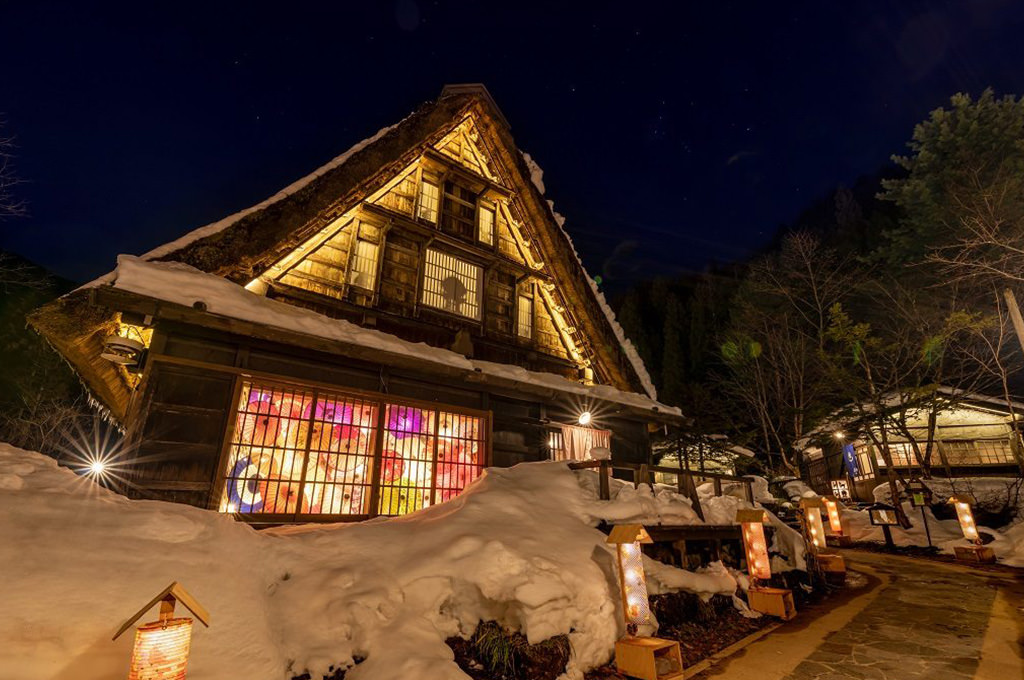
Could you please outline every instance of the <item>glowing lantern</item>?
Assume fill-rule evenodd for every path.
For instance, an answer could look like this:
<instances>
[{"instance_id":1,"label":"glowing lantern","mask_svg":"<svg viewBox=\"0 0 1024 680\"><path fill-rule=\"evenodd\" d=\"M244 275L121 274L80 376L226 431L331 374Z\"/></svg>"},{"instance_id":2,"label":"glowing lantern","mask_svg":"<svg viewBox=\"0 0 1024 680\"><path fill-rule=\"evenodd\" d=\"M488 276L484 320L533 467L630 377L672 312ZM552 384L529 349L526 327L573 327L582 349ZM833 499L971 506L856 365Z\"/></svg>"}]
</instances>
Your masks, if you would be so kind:
<instances>
[{"instance_id":1,"label":"glowing lantern","mask_svg":"<svg viewBox=\"0 0 1024 680\"><path fill-rule=\"evenodd\" d=\"M652 540L642 525L622 525L613 527L606 543L616 544L619 564L620 585L623 608L627 630L634 635L639 626L649 622L650 614L647 589L642 559L641 543L652 543Z\"/></svg>"},{"instance_id":2,"label":"glowing lantern","mask_svg":"<svg viewBox=\"0 0 1024 680\"><path fill-rule=\"evenodd\" d=\"M994 563L996 559L994 551L990 548L983 545L973 515L971 499L966 496L952 496L948 502L954 505L961 528L965 538L973 544L969 546L955 546L954 550L957 560L966 562L979 563Z\"/></svg>"},{"instance_id":3,"label":"glowing lantern","mask_svg":"<svg viewBox=\"0 0 1024 680\"><path fill-rule=\"evenodd\" d=\"M761 509L737 509L736 522L741 525L744 545L751 584L747 591L748 604L752 610L776 616L785 620L792 619L796 614L792 593L789 589L768 587L757 582L771 579L771 571L763 525L766 518L765 511Z\"/></svg>"},{"instance_id":4,"label":"glowing lantern","mask_svg":"<svg viewBox=\"0 0 1024 680\"><path fill-rule=\"evenodd\" d=\"M810 541L809 546L812 552L816 553L823 549L826 544L825 533L821 514L822 502L819 497L801 499L800 503L803 510L803 519L807 536Z\"/></svg>"},{"instance_id":5,"label":"glowing lantern","mask_svg":"<svg viewBox=\"0 0 1024 680\"><path fill-rule=\"evenodd\" d=\"M979 544L981 543L977 528L971 507L971 501L968 497L962 496L952 496L949 502L953 504L957 513L958 520L965 538L974 543Z\"/></svg>"},{"instance_id":6,"label":"glowing lantern","mask_svg":"<svg viewBox=\"0 0 1024 680\"><path fill-rule=\"evenodd\" d=\"M839 513L838 504L834 498L823 497L822 502L827 514L831 531L835 534L840 536L844 534L841 518Z\"/></svg>"},{"instance_id":7,"label":"glowing lantern","mask_svg":"<svg viewBox=\"0 0 1024 680\"><path fill-rule=\"evenodd\" d=\"M142 625L137 628L130 666L128 680L185 680L189 654L193 619L186 617L173 617L175 604L179 601L207 627L209 623L209 615L182 586L174 582L125 622L114 636L114 641L156 604L160 603L159 619Z\"/></svg>"},{"instance_id":8,"label":"glowing lantern","mask_svg":"<svg viewBox=\"0 0 1024 680\"><path fill-rule=\"evenodd\" d=\"M763 525L765 515L763 510L756 509L752 510L739 509L737 513L737 521L741 526L749 576L753 579L760 580L767 580L771 578L771 571Z\"/></svg>"}]
</instances>

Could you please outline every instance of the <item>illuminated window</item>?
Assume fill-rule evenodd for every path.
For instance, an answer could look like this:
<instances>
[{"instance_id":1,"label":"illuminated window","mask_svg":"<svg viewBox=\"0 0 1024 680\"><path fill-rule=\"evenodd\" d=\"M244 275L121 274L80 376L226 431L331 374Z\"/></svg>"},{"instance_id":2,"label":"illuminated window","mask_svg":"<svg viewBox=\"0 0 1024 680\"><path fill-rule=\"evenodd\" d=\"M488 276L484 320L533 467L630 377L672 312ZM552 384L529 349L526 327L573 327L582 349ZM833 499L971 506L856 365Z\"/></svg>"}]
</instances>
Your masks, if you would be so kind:
<instances>
[{"instance_id":1,"label":"illuminated window","mask_svg":"<svg viewBox=\"0 0 1024 680\"><path fill-rule=\"evenodd\" d=\"M517 317L517 335L522 338L529 339L532 337L533 316L533 299L523 295L518 296Z\"/></svg>"},{"instance_id":2,"label":"illuminated window","mask_svg":"<svg viewBox=\"0 0 1024 680\"><path fill-rule=\"evenodd\" d=\"M493 245L494 239L495 211L495 207L485 204L481 204L478 215L478 237L480 241L489 245Z\"/></svg>"},{"instance_id":3,"label":"illuminated window","mask_svg":"<svg viewBox=\"0 0 1024 680\"><path fill-rule=\"evenodd\" d=\"M858 467L861 473L854 478L855 481L865 480L874 477L874 473L871 462L871 447L868 445L862 445L857 447L856 452Z\"/></svg>"},{"instance_id":4,"label":"illuminated window","mask_svg":"<svg viewBox=\"0 0 1024 680\"><path fill-rule=\"evenodd\" d=\"M565 459L564 442L563 436L561 430L551 430L548 435L548 447L552 460L561 460Z\"/></svg>"},{"instance_id":5,"label":"illuminated window","mask_svg":"<svg viewBox=\"0 0 1024 680\"><path fill-rule=\"evenodd\" d=\"M592 449L596 447L605 448L610 448L611 430L571 425L561 425L558 432L559 438L557 447L551 447L549 443L553 460L588 460Z\"/></svg>"},{"instance_id":6,"label":"illuminated window","mask_svg":"<svg viewBox=\"0 0 1024 680\"><path fill-rule=\"evenodd\" d=\"M421 180L420 189L419 202L417 216L433 224L437 223L440 195L439 187L437 183L426 178Z\"/></svg>"},{"instance_id":7,"label":"illuminated window","mask_svg":"<svg viewBox=\"0 0 1024 680\"><path fill-rule=\"evenodd\" d=\"M294 516L323 514L344 515L404 514L453 497L481 473L486 459L486 421L480 416L433 409L424 409L303 387L286 387L245 381L242 387L226 468L220 507L221 512ZM373 459L378 436L383 436L381 470L375 476ZM374 508L371 504L375 482L379 500Z\"/></svg>"},{"instance_id":8,"label":"illuminated window","mask_svg":"<svg viewBox=\"0 0 1024 680\"><path fill-rule=\"evenodd\" d=\"M1015 463L1009 438L996 440L948 441L940 442L949 465L994 464Z\"/></svg>"},{"instance_id":9,"label":"illuminated window","mask_svg":"<svg viewBox=\"0 0 1024 680\"><path fill-rule=\"evenodd\" d=\"M480 316L480 286L481 268L438 250L427 249L424 276L422 299L423 304L448 312L478 320Z\"/></svg>"},{"instance_id":10,"label":"illuminated window","mask_svg":"<svg viewBox=\"0 0 1024 680\"><path fill-rule=\"evenodd\" d=\"M376 281L379 245L362 239L356 239L349 263L348 272L348 283L354 286L368 290L374 290Z\"/></svg>"},{"instance_id":11,"label":"illuminated window","mask_svg":"<svg viewBox=\"0 0 1024 680\"><path fill-rule=\"evenodd\" d=\"M889 445L889 450L894 466L899 467L908 467L915 466L917 463L911 443L890 442ZM876 461L879 467L885 467L886 464L880 451L876 451ZM921 447L925 446L922 442Z\"/></svg>"}]
</instances>

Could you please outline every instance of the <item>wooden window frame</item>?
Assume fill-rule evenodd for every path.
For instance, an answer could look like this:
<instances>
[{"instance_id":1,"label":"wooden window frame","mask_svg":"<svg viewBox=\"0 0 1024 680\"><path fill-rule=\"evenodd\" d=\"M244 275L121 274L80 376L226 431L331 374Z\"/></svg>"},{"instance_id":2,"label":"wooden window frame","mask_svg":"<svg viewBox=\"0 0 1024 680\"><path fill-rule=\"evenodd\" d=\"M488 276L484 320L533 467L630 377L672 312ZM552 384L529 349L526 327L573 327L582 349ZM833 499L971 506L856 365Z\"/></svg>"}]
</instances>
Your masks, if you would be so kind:
<instances>
[{"instance_id":1,"label":"wooden window frame","mask_svg":"<svg viewBox=\"0 0 1024 680\"><path fill-rule=\"evenodd\" d=\"M420 308L443 314L466 321L482 325L485 317L484 305L485 301L484 288L486 284L485 276L486 268L479 264L454 253L449 249L439 248L433 244L429 244L423 249L422 266L422 272L420 276L418 298L417 302ZM477 269L476 303L477 315L471 316L433 305L424 299L428 292L426 287L429 262L429 258L431 251Z\"/></svg>"},{"instance_id":2,"label":"wooden window frame","mask_svg":"<svg viewBox=\"0 0 1024 680\"><path fill-rule=\"evenodd\" d=\"M384 419L387 406L410 407L434 412L435 421L441 412L480 419L482 428L479 441L482 445L479 465L481 472L492 465L493 449L493 412L430 401L398 397L389 394L346 387L324 382L288 379L260 372L235 371L232 399L210 496L208 507L222 514L219 509L228 477L226 466L231 455L238 415L238 406L245 382L257 383L261 386L285 390L309 390L313 392L313 404L322 393L374 404L377 416L372 427L376 433L373 446L371 479L369 485L368 513L354 514L266 513L230 513L250 524L271 525L297 523L354 522L385 515L379 512L385 424ZM439 503L433 498L437 485L437 428L435 422L431 482L432 505ZM310 448L308 441L304 448L304 454L308 457Z\"/></svg>"}]
</instances>

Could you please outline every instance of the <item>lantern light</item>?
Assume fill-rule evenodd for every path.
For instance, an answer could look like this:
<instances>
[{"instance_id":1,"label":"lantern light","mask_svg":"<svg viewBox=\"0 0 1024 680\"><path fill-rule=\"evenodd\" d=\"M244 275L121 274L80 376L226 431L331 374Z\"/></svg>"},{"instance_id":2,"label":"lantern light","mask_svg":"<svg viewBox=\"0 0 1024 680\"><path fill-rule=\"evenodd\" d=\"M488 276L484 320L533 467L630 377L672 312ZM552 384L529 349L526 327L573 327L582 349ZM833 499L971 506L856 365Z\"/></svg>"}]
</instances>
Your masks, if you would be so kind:
<instances>
[{"instance_id":1,"label":"lantern light","mask_svg":"<svg viewBox=\"0 0 1024 680\"><path fill-rule=\"evenodd\" d=\"M965 496L952 496L948 502L954 504L959 523L965 538L974 543L979 544L981 543L971 506L971 499Z\"/></svg>"},{"instance_id":2,"label":"lantern light","mask_svg":"<svg viewBox=\"0 0 1024 680\"><path fill-rule=\"evenodd\" d=\"M741 525L748 570L751 582L747 592L748 604L752 610L776 616L785 620L792 619L796 614L792 593L789 589L769 587L758 583L771 579L771 570L764 530L766 515L764 509L737 509L736 522Z\"/></svg>"},{"instance_id":3,"label":"lantern light","mask_svg":"<svg viewBox=\"0 0 1024 680\"><path fill-rule=\"evenodd\" d=\"M128 680L185 680L189 654L193 619L186 617L173 617L175 605L179 600L204 626L209 626L209 614L179 583L173 582L120 627L113 637L114 641L156 604L160 603L159 619L137 627L131 659Z\"/></svg>"},{"instance_id":4,"label":"lantern light","mask_svg":"<svg viewBox=\"0 0 1024 680\"><path fill-rule=\"evenodd\" d=\"M765 516L764 511L759 509L749 510L739 509L737 513L737 522L741 525L743 539L749 574L752 579L759 580L767 580L771 578L770 560L769 559L763 525Z\"/></svg>"},{"instance_id":5,"label":"lantern light","mask_svg":"<svg viewBox=\"0 0 1024 680\"><path fill-rule=\"evenodd\" d=\"M821 515L822 501L819 497L801 499L801 505L803 509L803 517L807 535L810 540L810 547L812 552L816 553L822 550L826 546L825 532Z\"/></svg>"},{"instance_id":6,"label":"lantern light","mask_svg":"<svg viewBox=\"0 0 1024 680\"><path fill-rule=\"evenodd\" d=\"M831 531L841 537L844 533L841 518L839 512L837 500L831 498L823 497L822 501L827 514Z\"/></svg>"},{"instance_id":7,"label":"lantern light","mask_svg":"<svg viewBox=\"0 0 1024 680\"><path fill-rule=\"evenodd\" d=\"M845 435L844 432L840 431L836 431L833 435L835 439L841 441L845 439Z\"/></svg>"},{"instance_id":8,"label":"lantern light","mask_svg":"<svg viewBox=\"0 0 1024 680\"><path fill-rule=\"evenodd\" d=\"M972 544L968 546L954 546L954 553L958 561L983 564L991 564L996 562L995 552L989 547L984 545L977 528L972 509L972 499L967 496L954 496L949 499L949 503L953 504L964 536Z\"/></svg>"},{"instance_id":9,"label":"lantern light","mask_svg":"<svg viewBox=\"0 0 1024 680\"><path fill-rule=\"evenodd\" d=\"M653 542L649 535L642 525L616 525L610 533L606 543L616 544L619 564L620 583L623 608L627 630L634 635L640 626L649 622L650 614L647 589L640 544Z\"/></svg>"},{"instance_id":10,"label":"lantern light","mask_svg":"<svg viewBox=\"0 0 1024 680\"><path fill-rule=\"evenodd\" d=\"M579 415L578 420L578 424L581 426L586 426L590 424L592 420L592 415L590 411L584 411Z\"/></svg>"}]
</instances>

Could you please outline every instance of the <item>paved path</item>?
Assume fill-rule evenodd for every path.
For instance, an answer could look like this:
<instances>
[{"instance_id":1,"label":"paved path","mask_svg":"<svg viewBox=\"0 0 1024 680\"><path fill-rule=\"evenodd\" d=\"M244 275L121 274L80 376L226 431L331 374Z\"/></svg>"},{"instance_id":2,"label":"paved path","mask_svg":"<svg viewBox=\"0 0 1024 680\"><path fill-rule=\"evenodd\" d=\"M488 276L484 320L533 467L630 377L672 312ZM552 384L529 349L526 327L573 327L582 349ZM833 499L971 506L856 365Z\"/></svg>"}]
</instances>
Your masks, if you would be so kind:
<instances>
[{"instance_id":1,"label":"paved path","mask_svg":"<svg viewBox=\"0 0 1024 680\"><path fill-rule=\"evenodd\" d=\"M980 571L922 560L851 551L845 553L854 581L863 584L848 596L806 613L746 648L742 652L698 676L731 680L834 680L849 678L879 680L1024 680L1024 571L1019 575Z\"/></svg>"}]
</instances>

